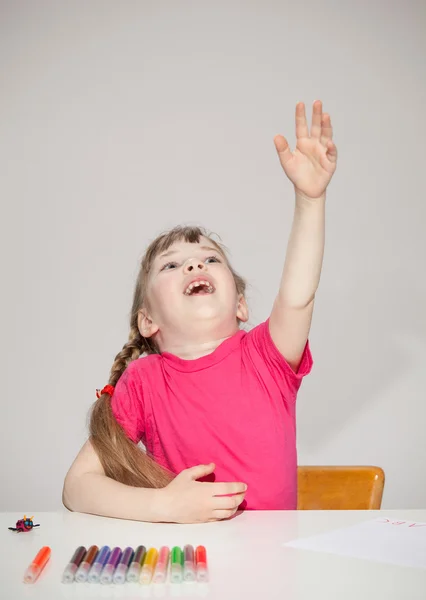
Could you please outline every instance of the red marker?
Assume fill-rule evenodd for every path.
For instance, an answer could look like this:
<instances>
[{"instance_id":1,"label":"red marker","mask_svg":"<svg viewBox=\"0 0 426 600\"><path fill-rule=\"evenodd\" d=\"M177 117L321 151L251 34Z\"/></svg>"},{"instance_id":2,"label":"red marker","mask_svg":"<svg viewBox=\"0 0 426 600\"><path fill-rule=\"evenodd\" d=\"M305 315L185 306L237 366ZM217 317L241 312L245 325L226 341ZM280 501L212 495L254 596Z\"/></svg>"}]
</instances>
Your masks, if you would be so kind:
<instances>
[{"instance_id":1,"label":"red marker","mask_svg":"<svg viewBox=\"0 0 426 600\"><path fill-rule=\"evenodd\" d=\"M23 583L34 583L47 563L50 558L51 552L51 548L46 546L41 549L28 567L24 575Z\"/></svg>"},{"instance_id":2,"label":"red marker","mask_svg":"<svg viewBox=\"0 0 426 600\"><path fill-rule=\"evenodd\" d=\"M207 563L206 548L203 546L198 546L195 551L196 573L197 581L202 582L208 582L208 568Z\"/></svg>"}]
</instances>

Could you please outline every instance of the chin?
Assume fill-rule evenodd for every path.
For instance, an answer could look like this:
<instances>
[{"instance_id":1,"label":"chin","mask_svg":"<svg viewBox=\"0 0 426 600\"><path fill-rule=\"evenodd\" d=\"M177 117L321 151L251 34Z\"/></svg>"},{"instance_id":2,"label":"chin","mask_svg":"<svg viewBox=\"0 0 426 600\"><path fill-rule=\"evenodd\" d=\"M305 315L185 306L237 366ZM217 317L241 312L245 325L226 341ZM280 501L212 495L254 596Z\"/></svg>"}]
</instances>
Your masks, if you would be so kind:
<instances>
[{"instance_id":1,"label":"chin","mask_svg":"<svg viewBox=\"0 0 426 600\"><path fill-rule=\"evenodd\" d=\"M189 315L189 319L206 320L212 320L219 321L224 319L223 313L212 307L208 307L204 306L205 307L199 307L193 311Z\"/></svg>"}]
</instances>

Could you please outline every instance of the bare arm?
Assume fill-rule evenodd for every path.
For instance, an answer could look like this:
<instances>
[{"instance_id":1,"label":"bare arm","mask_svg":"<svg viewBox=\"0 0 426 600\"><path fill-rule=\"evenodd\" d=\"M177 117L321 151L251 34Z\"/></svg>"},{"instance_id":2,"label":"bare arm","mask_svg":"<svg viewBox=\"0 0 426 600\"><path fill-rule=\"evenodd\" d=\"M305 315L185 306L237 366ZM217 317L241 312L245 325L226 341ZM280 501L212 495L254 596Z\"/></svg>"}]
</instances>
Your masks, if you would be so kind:
<instances>
[{"instance_id":1,"label":"bare arm","mask_svg":"<svg viewBox=\"0 0 426 600\"><path fill-rule=\"evenodd\" d=\"M311 200L296 191L296 204L293 225L289 240L280 288L274 304L270 319L270 329L272 338L280 351L294 370L298 368L309 334L313 311L315 294L319 284L324 252L325 224L325 194L320 198Z\"/></svg>"},{"instance_id":2,"label":"bare arm","mask_svg":"<svg viewBox=\"0 0 426 600\"><path fill-rule=\"evenodd\" d=\"M62 496L64 505L70 510L110 517L152 522L166 522L191 523L212 521L229 518L234 515L245 496L247 486L241 482L200 482L196 480L213 472L215 467L213 463L206 465L198 465L181 471L169 485L162 489L140 488L125 485L107 477L91 442L87 441L80 451L66 476Z\"/></svg>"},{"instance_id":3,"label":"bare arm","mask_svg":"<svg viewBox=\"0 0 426 600\"><path fill-rule=\"evenodd\" d=\"M296 193L296 204L293 225L289 241L279 292L273 307L270 319L270 333L277 347L293 369L297 371L309 335L316 292L319 284L324 252L325 224L325 209L326 189L335 171L337 162L337 149L332 140L333 131L329 114L322 112L322 101L315 101L313 107L312 124L310 133L307 124L304 104L300 101L296 106L296 132L297 142L295 151L291 153L287 140L281 135L276 136L274 140L281 164L287 176L294 185Z\"/></svg>"},{"instance_id":4,"label":"bare arm","mask_svg":"<svg viewBox=\"0 0 426 600\"><path fill-rule=\"evenodd\" d=\"M120 483L106 476L98 457L89 439L81 449L65 478L62 497L63 503L69 510L73 511L125 519L155 522L162 520L160 503L161 497L161 490L148 488L137 488Z\"/></svg>"}]
</instances>

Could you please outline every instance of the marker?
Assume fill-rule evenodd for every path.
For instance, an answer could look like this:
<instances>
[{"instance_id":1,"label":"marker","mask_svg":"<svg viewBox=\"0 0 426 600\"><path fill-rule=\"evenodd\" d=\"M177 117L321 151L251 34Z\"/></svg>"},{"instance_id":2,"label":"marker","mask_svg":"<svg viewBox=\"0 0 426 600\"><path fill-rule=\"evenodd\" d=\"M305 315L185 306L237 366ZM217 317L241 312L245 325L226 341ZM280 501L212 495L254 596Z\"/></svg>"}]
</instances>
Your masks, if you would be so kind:
<instances>
[{"instance_id":1,"label":"marker","mask_svg":"<svg viewBox=\"0 0 426 600\"><path fill-rule=\"evenodd\" d=\"M177 546L172 548L171 559L171 583L180 583L182 580L182 574L183 554L181 548Z\"/></svg>"},{"instance_id":2,"label":"marker","mask_svg":"<svg viewBox=\"0 0 426 600\"><path fill-rule=\"evenodd\" d=\"M81 583L86 582L90 569L96 558L98 554L99 550L98 546L92 545L88 550L83 559L75 575L75 580Z\"/></svg>"},{"instance_id":3,"label":"marker","mask_svg":"<svg viewBox=\"0 0 426 600\"><path fill-rule=\"evenodd\" d=\"M158 560L153 580L156 583L164 583L166 580L168 564L169 560L170 552L169 548L166 545L160 548Z\"/></svg>"},{"instance_id":4,"label":"marker","mask_svg":"<svg viewBox=\"0 0 426 600\"><path fill-rule=\"evenodd\" d=\"M101 572L109 557L111 551L109 546L103 546L100 550L90 570L88 577L88 581L91 583L98 583L99 581Z\"/></svg>"},{"instance_id":5,"label":"marker","mask_svg":"<svg viewBox=\"0 0 426 600\"><path fill-rule=\"evenodd\" d=\"M146 550L145 546L141 545L136 548L132 563L131 564L127 573L127 581L136 583L139 582L140 571L146 555Z\"/></svg>"},{"instance_id":6,"label":"marker","mask_svg":"<svg viewBox=\"0 0 426 600\"><path fill-rule=\"evenodd\" d=\"M86 548L80 545L75 551L70 561L66 567L64 571L62 579L62 583L73 583L75 574L86 553Z\"/></svg>"},{"instance_id":7,"label":"marker","mask_svg":"<svg viewBox=\"0 0 426 600\"><path fill-rule=\"evenodd\" d=\"M192 545L184 545L184 580L190 582L196 580L195 571L194 549Z\"/></svg>"},{"instance_id":8,"label":"marker","mask_svg":"<svg viewBox=\"0 0 426 600\"><path fill-rule=\"evenodd\" d=\"M140 583L145 584L150 584L152 577L158 558L158 552L156 548L150 548L147 553L144 562L141 572L140 577Z\"/></svg>"},{"instance_id":9,"label":"marker","mask_svg":"<svg viewBox=\"0 0 426 600\"><path fill-rule=\"evenodd\" d=\"M100 584L108 584L112 583L113 574L121 558L122 552L119 547L115 547L112 551L102 571L100 578Z\"/></svg>"},{"instance_id":10,"label":"marker","mask_svg":"<svg viewBox=\"0 0 426 600\"><path fill-rule=\"evenodd\" d=\"M113 576L113 583L118 584L124 584L126 580L126 575L129 565L133 559L134 553L133 549L131 547L127 547L124 551L121 558L119 563Z\"/></svg>"},{"instance_id":11,"label":"marker","mask_svg":"<svg viewBox=\"0 0 426 600\"><path fill-rule=\"evenodd\" d=\"M34 583L37 579L48 561L50 559L51 551L50 547L46 546L41 548L31 563L28 567L24 575L23 579L24 583Z\"/></svg>"},{"instance_id":12,"label":"marker","mask_svg":"<svg viewBox=\"0 0 426 600\"><path fill-rule=\"evenodd\" d=\"M197 577L197 581L202 582L208 582L208 572L207 563L206 548L203 546L198 546L195 551L196 573Z\"/></svg>"}]
</instances>

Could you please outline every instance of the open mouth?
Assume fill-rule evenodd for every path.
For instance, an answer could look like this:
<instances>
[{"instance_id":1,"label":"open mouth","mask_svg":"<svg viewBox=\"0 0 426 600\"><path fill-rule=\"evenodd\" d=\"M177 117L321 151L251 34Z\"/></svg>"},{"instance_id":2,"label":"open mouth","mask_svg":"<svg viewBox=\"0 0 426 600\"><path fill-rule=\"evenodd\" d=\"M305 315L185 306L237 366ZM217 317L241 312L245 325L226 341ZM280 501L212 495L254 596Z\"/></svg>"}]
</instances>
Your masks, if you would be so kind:
<instances>
[{"instance_id":1,"label":"open mouth","mask_svg":"<svg viewBox=\"0 0 426 600\"><path fill-rule=\"evenodd\" d=\"M192 283L185 290L184 294L189 296L202 295L209 295L213 293L215 289L213 285L207 281L200 280Z\"/></svg>"}]
</instances>

